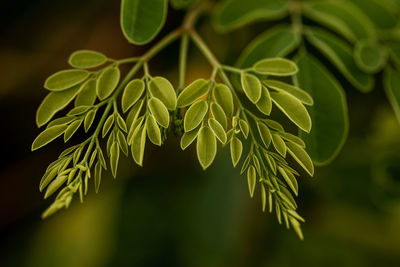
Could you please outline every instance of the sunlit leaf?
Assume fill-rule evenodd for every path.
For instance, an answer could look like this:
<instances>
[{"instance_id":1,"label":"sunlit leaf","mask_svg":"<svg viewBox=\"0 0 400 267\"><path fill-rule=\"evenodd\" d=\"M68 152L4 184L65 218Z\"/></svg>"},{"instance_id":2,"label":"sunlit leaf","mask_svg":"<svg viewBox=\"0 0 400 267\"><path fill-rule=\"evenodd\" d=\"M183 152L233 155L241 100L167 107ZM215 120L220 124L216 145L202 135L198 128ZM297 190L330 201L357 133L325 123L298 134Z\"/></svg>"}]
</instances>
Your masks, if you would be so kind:
<instances>
[{"instance_id":1,"label":"sunlit leaf","mask_svg":"<svg viewBox=\"0 0 400 267\"><path fill-rule=\"evenodd\" d=\"M192 130L196 128L203 120L208 111L208 106L207 102L203 100L195 103L189 108L185 114L184 121L184 128L185 132L191 131Z\"/></svg>"},{"instance_id":2,"label":"sunlit leaf","mask_svg":"<svg viewBox=\"0 0 400 267\"><path fill-rule=\"evenodd\" d=\"M248 184L249 191L251 198L253 197L256 184L256 171L253 165L248 168L247 176Z\"/></svg>"},{"instance_id":3,"label":"sunlit leaf","mask_svg":"<svg viewBox=\"0 0 400 267\"><path fill-rule=\"evenodd\" d=\"M97 81L97 86L96 88L97 94L100 100L102 100L110 96L117 86L119 82L120 76L120 72L118 68L114 67L110 67L110 68L105 69L100 75Z\"/></svg>"},{"instance_id":4,"label":"sunlit leaf","mask_svg":"<svg viewBox=\"0 0 400 267\"><path fill-rule=\"evenodd\" d=\"M197 138L197 156L200 164L204 170L210 166L214 160L217 150L216 138L211 130L208 126L205 126L201 128Z\"/></svg>"},{"instance_id":5,"label":"sunlit leaf","mask_svg":"<svg viewBox=\"0 0 400 267\"><path fill-rule=\"evenodd\" d=\"M110 150L110 161L111 171L114 178L116 178L117 169L118 165L120 150L120 148L117 142L113 142L113 143Z\"/></svg>"},{"instance_id":6,"label":"sunlit leaf","mask_svg":"<svg viewBox=\"0 0 400 267\"><path fill-rule=\"evenodd\" d=\"M225 144L227 140L227 137L225 131L223 127L217 120L213 118L209 118L208 123L209 126L212 131L219 141L223 144Z\"/></svg>"},{"instance_id":7,"label":"sunlit leaf","mask_svg":"<svg viewBox=\"0 0 400 267\"><path fill-rule=\"evenodd\" d=\"M77 120L70 124L65 131L64 136L64 142L67 142L73 135L78 129L80 126L82 122L82 120Z\"/></svg>"},{"instance_id":8,"label":"sunlit leaf","mask_svg":"<svg viewBox=\"0 0 400 267\"><path fill-rule=\"evenodd\" d=\"M71 54L70 58L69 58L68 62L72 67L85 69L88 68L92 68L97 67L107 62L107 57L101 53L95 51L87 50L80 50Z\"/></svg>"},{"instance_id":9,"label":"sunlit leaf","mask_svg":"<svg viewBox=\"0 0 400 267\"><path fill-rule=\"evenodd\" d=\"M49 143L64 133L68 126L66 125L56 125L45 130L37 136L32 145L32 151L33 151L42 147Z\"/></svg>"},{"instance_id":10,"label":"sunlit leaf","mask_svg":"<svg viewBox=\"0 0 400 267\"><path fill-rule=\"evenodd\" d=\"M188 132L185 132L182 136L180 143L181 149L184 150L190 145L193 143L193 142L197 137L200 130L200 127L197 127L197 128Z\"/></svg>"},{"instance_id":11,"label":"sunlit leaf","mask_svg":"<svg viewBox=\"0 0 400 267\"><path fill-rule=\"evenodd\" d=\"M185 107L190 105L196 100L200 98L206 94L208 92L209 88L209 82L206 80L202 79L198 79L193 82L189 85L182 91L178 97L177 102L177 107L182 108L180 107Z\"/></svg>"},{"instance_id":12,"label":"sunlit leaf","mask_svg":"<svg viewBox=\"0 0 400 267\"><path fill-rule=\"evenodd\" d=\"M143 93L145 88L145 85L142 79L135 79L131 81L126 85L126 86L123 93L121 103L122 101L122 109L124 113L136 103L139 99Z\"/></svg>"},{"instance_id":13,"label":"sunlit leaf","mask_svg":"<svg viewBox=\"0 0 400 267\"><path fill-rule=\"evenodd\" d=\"M250 101L254 103L257 103L261 96L261 83L259 79L255 76L251 74L245 73L244 72L241 76L241 83L243 90Z\"/></svg>"},{"instance_id":14,"label":"sunlit leaf","mask_svg":"<svg viewBox=\"0 0 400 267\"><path fill-rule=\"evenodd\" d=\"M227 127L227 118L223 109L220 105L216 103L212 103L211 106L211 111L212 115L223 127L225 130Z\"/></svg>"},{"instance_id":15,"label":"sunlit leaf","mask_svg":"<svg viewBox=\"0 0 400 267\"><path fill-rule=\"evenodd\" d=\"M47 89L51 91L62 91L68 89L81 83L89 77L90 73L89 71L83 70L69 69L71 70L66 70L60 71L52 75L48 78L46 80L44 86Z\"/></svg>"},{"instance_id":16,"label":"sunlit leaf","mask_svg":"<svg viewBox=\"0 0 400 267\"><path fill-rule=\"evenodd\" d=\"M146 127L147 135L149 139L152 143L156 145L161 146L161 132L153 115L149 115L146 120Z\"/></svg>"},{"instance_id":17,"label":"sunlit leaf","mask_svg":"<svg viewBox=\"0 0 400 267\"><path fill-rule=\"evenodd\" d=\"M231 157L233 165L235 168L238 163L240 159L242 154L243 148L242 141L241 143L240 139L235 136L234 136L231 141L230 144Z\"/></svg>"},{"instance_id":18,"label":"sunlit leaf","mask_svg":"<svg viewBox=\"0 0 400 267\"><path fill-rule=\"evenodd\" d=\"M283 91L295 97L299 100L304 104L309 105L313 105L313 100L311 96L305 91L299 88L283 82L276 80L266 80L262 82L269 88L279 91Z\"/></svg>"},{"instance_id":19,"label":"sunlit leaf","mask_svg":"<svg viewBox=\"0 0 400 267\"><path fill-rule=\"evenodd\" d=\"M213 91L213 95L216 101L222 108L227 116L230 117L233 115L234 106L233 101L233 97L229 87L223 84L218 84L214 87Z\"/></svg>"},{"instance_id":20,"label":"sunlit leaf","mask_svg":"<svg viewBox=\"0 0 400 267\"><path fill-rule=\"evenodd\" d=\"M155 77L150 80L149 85L149 89L152 96L162 101L167 108L167 109L171 110L175 110L177 105L177 100L175 91L171 83L166 79L162 77Z\"/></svg>"},{"instance_id":21,"label":"sunlit leaf","mask_svg":"<svg viewBox=\"0 0 400 267\"><path fill-rule=\"evenodd\" d=\"M94 79L90 79L84 83L81 88L75 100L75 106L91 106L95 103L96 99L96 80Z\"/></svg>"},{"instance_id":22,"label":"sunlit leaf","mask_svg":"<svg viewBox=\"0 0 400 267\"><path fill-rule=\"evenodd\" d=\"M259 111L266 115L270 115L272 108L272 102L269 91L268 90L265 86L262 87L261 96L259 100L256 104L257 107Z\"/></svg>"},{"instance_id":23,"label":"sunlit leaf","mask_svg":"<svg viewBox=\"0 0 400 267\"><path fill-rule=\"evenodd\" d=\"M166 106L157 98L152 97L148 102L148 106L150 110L150 111L156 120L162 127L167 128L169 124L170 118L168 110Z\"/></svg>"},{"instance_id":24,"label":"sunlit leaf","mask_svg":"<svg viewBox=\"0 0 400 267\"><path fill-rule=\"evenodd\" d=\"M277 134L272 134L272 142L277 152L284 157L286 156L286 147L285 143L281 137Z\"/></svg>"},{"instance_id":25,"label":"sunlit leaf","mask_svg":"<svg viewBox=\"0 0 400 267\"><path fill-rule=\"evenodd\" d=\"M314 166L311 159L302 147L294 143L288 142L287 144L287 148L289 153L299 164L306 172L312 176L314 175Z\"/></svg>"},{"instance_id":26,"label":"sunlit leaf","mask_svg":"<svg viewBox=\"0 0 400 267\"><path fill-rule=\"evenodd\" d=\"M142 166L146 140L146 130L144 126L141 126L134 136L133 137L133 141L131 146L131 150L134 161L140 166Z\"/></svg>"},{"instance_id":27,"label":"sunlit leaf","mask_svg":"<svg viewBox=\"0 0 400 267\"><path fill-rule=\"evenodd\" d=\"M268 127L263 123L261 122L257 122L257 126L259 134L266 148L268 148L272 140L272 136L270 131Z\"/></svg>"}]
</instances>

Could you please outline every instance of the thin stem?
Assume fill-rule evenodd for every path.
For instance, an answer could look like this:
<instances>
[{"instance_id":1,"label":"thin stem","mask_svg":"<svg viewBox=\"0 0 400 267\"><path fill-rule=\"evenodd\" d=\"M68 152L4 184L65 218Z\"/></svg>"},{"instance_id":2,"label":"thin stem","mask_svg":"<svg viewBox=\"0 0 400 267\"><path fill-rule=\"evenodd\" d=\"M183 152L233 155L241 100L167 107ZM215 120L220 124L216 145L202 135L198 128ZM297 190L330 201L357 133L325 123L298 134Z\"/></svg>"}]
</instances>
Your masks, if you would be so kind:
<instances>
[{"instance_id":1,"label":"thin stem","mask_svg":"<svg viewBox=\"0 0 400 267\"><path fill-rule=\"evenodd\" d=\"M179 58L179 76L178 89L178 93L183 89L185 85L187 58L189 41L189 37L186 31L182 36L181 41L180 53Z\"/></svg>"},{"instance_id":2,"label":"thin stem","mask_svg":"<svg viewBox=\"0 0 400 267\"><path fill-rule=\"evenodd\" d=\"M222 68L227 71L230 72L237 73L241 74L241 73L245 72L245 70L238 68L230 66L224 65L223 64Z\"/></svg>"},{"instance_id":3,"label":"thin stem","mask_svg":"<svg viewBox=\"0 0 400 267\"><path fill-rule=\"evenodd\" d=\"M132 58L127 58L119 60L114 60L114 62L118 65L129 63L131 63L139 61L142 58L140 57L130 57Z\"/></svg>"}]
</instances>

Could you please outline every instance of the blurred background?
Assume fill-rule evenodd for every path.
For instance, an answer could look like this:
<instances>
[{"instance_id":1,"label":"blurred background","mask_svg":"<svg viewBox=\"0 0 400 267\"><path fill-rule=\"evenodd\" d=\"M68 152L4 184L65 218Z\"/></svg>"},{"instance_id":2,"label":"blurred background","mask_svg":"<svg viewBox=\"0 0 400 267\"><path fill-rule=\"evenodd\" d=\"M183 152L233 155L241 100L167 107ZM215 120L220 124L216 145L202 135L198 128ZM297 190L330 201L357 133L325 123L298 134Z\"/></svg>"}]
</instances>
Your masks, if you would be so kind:
<instances>
[{"instance_id":1,"label":"blurred background","mask_svg":"<svg viewBox=\"0 0 400 267\"><path fill-rule=\"evenodd\" d=\"M78 49L94 49L114 58L128 57L141 54L147 47L136 48L127 43L119 28L119 1L99 0L32 0L2 2L0 21L0 86L1 146L2 158L0 165L0 266L72 266L76 267L107 266L400 266L400 127L380 86L369 94L362 94L348 86L347 93L350 117L350 130L348 140L339 156L328 166L317 168L315 177L300 177L299 211L308 221L302 226L306 241L300 241L293 231L279 225L274 215L262 214L259 187L254 199L250 199L245 176L239 176L239 170L232 168L228 149L221 150L212 166L204 173L197 162L193 148L183 152L179 149L179 139L171 135L166 145L161 148L147 145L144 168L138 168L130 158L122 158L117 179L113 180L108 172L104 176L100 191L97 196L92 189L82 205L76 198L70 208L42 221L39 215L53 200L44 200L38 189L39 181L47 166L63 149L63 141L58 141L34 153L30 152L31 142L40 131L35 126L35 111L46 93L42 86L45 78L54 72L68 67L66 63L70 53ZM248 38L258 33L266 24L260 24L229 36L216 36L205 20L202 32L218 56L228 62L234 62ZM176 66L178 46L174 45L153 61L152 68L176 79ZM209 66L193 50L188 77L189 81L210 73ZM171 11L164 33L178 25L183 12ZM236 42L238 47L230 49L231 42Z\"/></svg>"}]
</instances>

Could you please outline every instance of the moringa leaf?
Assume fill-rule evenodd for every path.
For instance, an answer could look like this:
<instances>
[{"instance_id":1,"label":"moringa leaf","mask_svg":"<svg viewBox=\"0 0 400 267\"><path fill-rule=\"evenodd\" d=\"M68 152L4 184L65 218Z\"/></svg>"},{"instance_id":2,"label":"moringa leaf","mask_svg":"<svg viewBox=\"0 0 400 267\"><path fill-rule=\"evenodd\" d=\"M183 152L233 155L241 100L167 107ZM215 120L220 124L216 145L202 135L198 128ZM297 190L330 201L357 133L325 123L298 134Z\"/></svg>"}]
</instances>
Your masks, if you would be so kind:
<instances>
[{"instance_id":1,"label":"moringa leaf","mask_svg":"<svg viewBox=\"0 0 400 267\"><path fill-rule=\"evenodd\" d=\"M71 116L72 117L81 115L86 113L86 112L92 108L93 107L87 106L77 106L79 107L75 107L67 113L67 116Z\"/></svg>"},{"instance_id":2,"label":"moringa leaf","mask_svg":"<svg viewBox=\"0 0 400 267\"><path fill-rule=\"evenodd\" d=\"M307 2L304 7L304 15L316 21L321 24L326 26L339 33L353 43L358 40L371 38L375 38L376 34L374 27L370 19L356 6L349 1L317 1L312 2Z\"/></svg>"},{"instance_id":3,"label":"moringa leaf","mask_svg":"<svg viewBox=\"0 0 400 267\"><path fill-rule=\"evenodd\" d=\"M177 103L176 94L174 89L171 83L166 79L162 77L155 77L150 80L149 85L149 90L152 96L162 101L167 108L167 109L172 110L171 111L176 109Z\"/></svg>"},{"instance_id":4,"label":"moringa leaf","mask_svg":"<svg viewBox=\"0 0 400 267\"><path fill-rule=\"evenodd\" d=\"M386 94L397 118L400 123L400 73L399 71L389 67L388 66L385 70L384 75L384 86Z\"/></svg>"},{"instance_id":5,"label":"moringa leaf","mask_svg":"<svg viewBox=\"0 0 400 267\"><path fill-rule=\"evenodd\" d=\"M144 125L143 124L133 136L133 142L132 140L131 150L134 161L140 166L142 166L146 140L146 130Z\"/></svg>"},{"instance_id":6,"label":"moringa leaf","mask_svg":"<svg viewBox=\"0 0 400 267\"><path fill-rule=\"evenodd\" d=\"M76 107L79 106L91 106L95 103L96 99L96 80L94 79L90 79L84 83L81 88L78 95L77 96L74 104Z\"/></svg>"},{"instance_id":7,"label":"moringa leaf","mask_svg":"<svg viewBox=\"0 0 400 267\"><path fill-rule=\"evenodd\" d=\"M128 146L125 136L122 131L118 131L117 134L117 140L120 147L123 153L124 153L127 157L129 152L128 151Z\"/></svg>"},{"instance_id":8,"label":"moringa leaf","mask_svg":"<svg viewBox=\"0 0 400 267\"><path fill-rule=\"evenodd\" d=\"M288 172L283 168L279 166L277 168L279 172L296 196L298 195L298 185L297 181L292 173Z\"/></svg>"},{"instance_id":9,"label":"moringa leaf","mask_svg":"<svg viewBox=\"0 0 400 267\"><path fill-rule=\"evenodd\" d=\"M128 128L129 133L132 129L132 126L134 122L135 122L139 115L141 111L144 104L144 99L140 100L135 104L134 105L128 114L126 121L126 124Z\"/></svg>"},{"instance_id":10,"label":"moringa leaf","mask_svg":"<svg viewBox=\"0 0 400 267\"><path fill-rule=\"evenodd\" d=\"M197 79L189 85L182 91L178 97L177 102L177 107L181 108L184 107L191 105L193 102L202 97L208 92L209 88L209 81L202 79Z\"/></svg>"},{"instance_id":11,"label":"moringa leaf","mask_svg":"<svg viewBox=\"0 0 400 267\"><path fill-rule=\"evenodd\" d=\"M321 165L330 162L340 151L346 139L348 131L348 117L346 99L345 93L341 85L329 71L319 62L315 58L308 54L304 54L297 59L300 70L297 76L299 85L307 91L314 98L314 105L307 108L313 123L310 133L300 132L300 136L304 141L306 145L307 151L315 164ZM281 137L288 138L281 134ZM295 142L302 146L299 142Z\"/></svg>"},{"instance_id":12,"label":"moringa leaf","mask_svg":"<svg viewBox=\"0 0 400 267\"><path fill-rule=\"evenodd\" d=\"M246 139L247 139L249 132L249 126L245 120L241 119L239 121L239 125L240 129L243 134L245 138Z\"/></svg>"},{"instance_id":13,"label":"moringa leaf","mask_svg":"<svg viewBox=\"0 0 400 267\"><path fill-rule=\"evenodd\" d=\"M62 91L68 89L77 85L81 83L89 77L90 73L89 71L83 70L69 69L71 70L66 70L60 71L54 74L47 78L44 84L45 88L51 91Z\"/></svg>"},{"instance_id":14,"label":"moringa leaf","mask_svg":"<svg viewBox=\"0 0 400 267\"><path fill-rule=\"evenodd\" d=\"M159 32L165 23L167 12L167 0L121 0L121 18L120 20L122 31L127 40L133 44L142 45L151 41Z\"/></svg>"},{"instance_id":15,"label":"moringa leaf","mask_svg":"<svg viewBox=\"0 0 400 267\"><path fill-rule=\"evenodd\" d=\"M170 118L168 110L166 106L157 98L152 97L148 102L148 106L152 115L153 115L156 120L162 127L167 128L168 128L170 120Z\"/></svg>"},{"instance_id":16,"label":"moringa leaf","mask_svg":"<svg viewBox=\"0 0 400 267\"><path fill-rule=\"evenodd\" d=\"M246 73L241 74L241 83L243 90L250 101L254 103L257 103L261 96L261 83L259 79L254 75Z\"/></svg>"},{"instance_id":17,"label":"moringa leaf","mask_svg":"<svg viewBox=\"0 0 400 267\"><path fill-rule=\"evenodd\" d=\"M257 122L257 126L259 134L266 148L268 148L272 140L272 136L270 131L268 127L263 123L261 122Z\"/></svg>"},{"instance_id":18,"label":"moringa leaf","mask_svg":"<svg viewBox=\"0 0 400 267\"><path fill-rule=\"evenodd\" d=\"M213 162L216 155L217 149L216 138L211 130L208 126L205 126L201 128L197 138L197 146L196 144L197 151L197 155L199 162L203 169L204 170L208 168L212 163Z\"/></svg>"},{"instance_id":19,"label":"moringa leaf","mask_svg":"<svg viewBox=\"0 0 400 267\"><path fill-rule=\"evenodd\" d=\"M284 139L287 141L289 141L297 144L304 148L306 146L303 140L299 137L289 133L285 132L279 132L279 135ZM315 126L314 124L314 126L313 129Z\"/></svg>"},{"instance_id":20,"label":"moringa leaf","mask_svg":"<svg viewBox=\"0 0 400 267\"><path fill-rule=\"evenodd\" d=\"M314 167L311 159L304 149L300 146L294 143L289 142L286 144L289 153L299 164L310 176L314 176Z\"/></svg>"},{"instance_id":21,"label":"moringa leaf","mask_svg":"<svg viewBox=\"0 0 400 267\"><path fill-rule=\"evenodd\" d=\"M46 199L56 192L67 180L68 176L66 175L61 175L63 176L59 176L50 183L45 193L44 199Z\"/></svg>"},{"instance_id":22,"label":"moringa leaf","mask_svg":"<svg viewBox=\"0 0 400 267\"><path fill-rule=\"evenodd\" d=\"M107 134L113 125L115 120L115 118L114 114L110 115L109 116L105 122L102 129L102 137L104 138Z\"/></svg>"},{"instance_id":23,"label":"moringa leaf","mask_svg":"<svg viewBox=\"0 0 400 267\"><path fill-rule=\"evenodd\" d=\"M214 18L214 24L216 28L220 31L227 31L235 29L258 20L262 20L275 19L282 17L286 14L287 10L287 2L283 0L247 0L244 5L242 0L226 0L220 5Z\"/></svg>"},{"instance_id":24,"label":"moringa leaf","mask_svg":"<svg viewBox=\"0 0 400 267\"><path fill-rule=\"evenodd\" d=\"M379 72L383 68L386 63L387 57L387 51L380 47L374 41L364 40L357 42L354 51L354 55L355 61L358 67L362 70L367 73L373 74Z\"/></svg>"},{"instance_id":25,"label":"moringa leaf","mask_svg":"<svg viewBox=\"0 0 400 267\"><path fill-rule=\"evenodd\" d=\"M80 120L77 120L70 124L65 131L64 136L64 142L67 142L73 135L78 129L82 123L82 122L81 118Z\"/></svg>"},{"instance_id":26,"label":"moringa leaf","mask_svg":"<svg viewBox=\"0 0 400 267\"><path fill-rule=\"evenodd\" d=\"M85 69L97 67L107 62L107 57L101 53L95 51L87 50L81 50L73 52L69 58L68 62L72 67Z\"/></svg>"},{"instance_id":27,"label":"moringa leaf","mask_svg":"<svg viewBox=\"0 0 400 267\"><path fill-rule=\"evenodd\" d=\"M212 103L211 106L211 113L214 118L222 125L225 130L226 130L227 126L227 118L223 109L220 105L216 103Z\"/></svg>"},{"instance_id":28,"label":"moringa leaf","mask_svg":"<svg viewBox=\"0 0 400 267\"><path fill-rule=\"evenodd\" d=\"M186 111L184 119L184 128L185 132L187 132L192 130L196 128L203 120L208 111L208 104L206 101L202 100L193 104L190 108Z\"/></svg>"},{"instance_id":29,"label":"moringa leaf","mask_svg":"<svg viewBox=\"0 0 400 267\"><path fill-rule=\"evenodd\" d=\"M243 68L251 67L256 62L263 58L279 57L283 57L287 55L295 49L299 44L301 39L299 33L295 31L292 26L285 25L281 26L274 27L266 31L257 37L246 47L244 51L239 58L236 65Z\"/></svg>"},{"instance_id":30,"label":"moringa leaf","mask_svg":"<svg viewBox=\"0 0 400 267\"><path fill-rule=\"evenodd\" d=\"M131 81L126 85L126 86L123 93L121 103L122 101L122 109L124 113L132 107L139 99L143 93L145 88L145 85L142 79L135 79Z\"/></svg>"},{"instance_id":31,"label":"moringa leaf","mask_svg":"<svg viewBox=\"0 0 400 267\"><path fill-rule=\"evenodd\" d=\"M34 141L33 142L31 149L33 151L38 149L46 145L64 133L68 126L69 125L57 125L46 129L38 135Z\"/></svg>"},{"instance_id":32,"label":"moringa leaf","mask_svg":"<svg viewBox=\"0 0 400 267\"><path fill-rule=\"evenodd\" d=\"M267 200L266 191L265 187L263 183L260 183L261 191L261 197L262 207L262 211L265 212L266 208L266 202Z\"/></svg>"},{"instance_id":33,"label":"moringa leaf","mask_svg":"<svg viewBox=\"0 0 400 267\"><path fill-rule=\"evenodd\" d=\"M193 143L193 142L197 137L201 127L197 127L197 128L188 132L185 132L182 136L180 143L181 149L184 150L191 144Z\"/></svg>"},{"instance_id":34,"label":"moringa leaf","mask_svg":"<svg viewBox=\"0 0 400 267\"><path fill-rule=\"evenodd\" d=\"M290 60L282 58L269 58L267 59L263 59L259 61L254 64L252 69L259 74L265 75L282 76L288 76L296 74L298 71L298 69L295 63Z\"/></svg>"},{"instance_id":35,"label":"moringa leaf","mask_svg":"<svg viewBox=\"0 0 400 267\"><path fill-rule=\"evenodd\" d=\"M97 95L101 101L102 100L103 100L110 96L118 85L120 78L120 72L118 68L116 67L110 67L101 72L101 73L97 81L97 88L96 86Z\"/></svg>"},{"instance_id":36,"label":"moringa leaf","mask_svg":"<svg viewBox=\"0 0 400 267\"><path fill-rule=\"evenodd\" d=\"M65 91L57 92L50 92L44 99L40 105L37 111L36 116L36 122L39 128L48 122L49 122L54 115L68 105L75 97L79 93L80 86L76 86Z\"/></svg>"},{"instance_id":37,"label":"moringa leaf","mask_svg":"<svg viewBox=\"0 0 400 267\"><path fill-rule=\"evenodd\" d=\"M271 92L271 96L272 100L277 107L295 124L301 129L306 132L310 132L311 128L311 123L312 125L311 119L306 109L300 101L294 97L286 93L282 92Z\"/></svg>"},{"instance_id":38,"label":"moringa leaf","mask_svg":"<svg viewBox=\"0 0 400 267\"><path fill-rule=\"evenodd\" d=\"M283 82L276 80L264 80L263 82L267 87L278 91L282 91L287 93L293 96L306 105L313 105L313 100L311 96L305 91L299 88Z\"/></svg>"},{"instance_id":39,"label":"moringa leaf","mask_svg":"<svg viewBox=\"0 0 400 267\"><path fill-rule=\"evenodd\" d=\"M269 91L268 90L264 85L262 88L261 96L259 100L256 104L257 107L259 111L266 115L270 115L272 108L272 102Z\"/></svg>"},{"instance_id":40,"label":"moringa leaf","mask_svg":"<svg viewBox=\"0 0 400 267\"><path fill-rule=\"evenodd\" d=\"M213 91L213 95L216 101L222 108L225 113L228 117L232 117L234 109L233 98L231 91L228 86L227 86L223 84L218 84L214 87Z\"/></svg>"},{"instance_id":41,"label":"moringa leaf","mask_svg":"<svg viewBox=\"0 0 400 267\"><path fill-rule=\"evenodd\" d=\"M122 131L126 133L127 131L127 127L125 122L121 115L117 112L116 115L116 120L119 127Z\"/></svg>"},{"instance_id":42,"label":"moringa leaf","mask_svg":"<svg viewBox=\"0 0 400 267\"><path fill-rule=\"evenodd\" d=\"M233 166L236 167L240 159L242 154L243 148L242 141L241 143L240 139L235 136L234 136L230 142L231 159L232 159Z\"/></svg>"},{"instance_id":43,"label":"moringa leaf","mask_svg":"<svg viewBox=\"0 0 400 267\"><path fill-rule=\"evenodd\" d=\"M47 128L57 125L68 124L77 119L76 117L72 117L64 116L66 117L61 117L54 120L49 123L46 128Z\"/></svg>"},{"instance_id":44,"label":"moringa leaf","mask_svg":"<svg viewBox=\"0 0 400 267\"><path fill-rule=\"evenodd\" d=\"M146 127L147 135L152 143L156 145L161 146L162 141L161 140L161 132L153 115L149 114L151 115L147 116L146 123Z\"/></svg>"},{"instance_id":45,"label":"moringa leaf","mask_svg":"<svg viewBox=\"0 0 400 267\"><path fill-rule=\"evenodd\" d=\"M251 197L252 198L254 194L256 183L256 171L253 165L248 168L247 176L249 192Z\"/></svg>"},{"instance_id":46,"label":"moringa leaf","mask_svg":"<svg viewBox=\"0 0 400 267\"><path fill-rule=\"evenodd\" d=\"M322 29L314 28L312 30L308 30L306 33L308 40L326 56L338 69L346 78L354 86L358 89L363 92L368 92L372 90L374 83L374 79L369 75L361 71L357 66L354 60L352 52L350 46L349 46L341 40L332 34Z\"/></svg>"},{"instance_id":47,"label":"moringa leaf","mask_svg":"<svg viewBox=\"0 0 400 267\"><path fill-rule=\"evenodd\" d=\"M280 132L284 132L284 130L283 126L279 123L273 120L267 119L264 120L264 121L266 125L270 128Z\"/></svg>"},{"instance_id":48,"label":"moringa leaf","mask_svg":"<svg viewBox=\"0 0 400 267\"><path fill-rule=\"evenodd\" d=\"M219 141L223 144L225 144L227 140L227 136L223 127L217 120L213 118L209 118L208 120L208 124L210 128Z\"/></svg>"},{"instance_id":49,"label":"moringa leaf","mask_svg":"<svg viewBox=\"0 0 400 267\"><path fill-rule=\"evenodd\" d=\"M286 151L287 151L285 143L281 137L277 134L272 134L272 142L277 152L284 157L286 157Z\"/></svg>"},{"instance_id":50,"label":"moringa leaf","mask_svg":"<svg viewBox=\"0 0 400 267\"><path fill-rule=\"evenodd\" d=\"M120 148L117 142L113 142L110 151L110 161L111 171L114 178L116 178L116 176L118 165L119 158L120 152Z\"/></svg>"},{"instance_id":51,"label":"moringa leaf","mask_svg":"<svg viewBox=\"0 0 400 267\"><path fill-rule=\"evenodd\" d=\"M101 182L101 175L102 169L100 161L98 161L95 166L94 184L95 186L95 192L98 193L99 191L100 186Z\"/></svg>"}]
</instances>

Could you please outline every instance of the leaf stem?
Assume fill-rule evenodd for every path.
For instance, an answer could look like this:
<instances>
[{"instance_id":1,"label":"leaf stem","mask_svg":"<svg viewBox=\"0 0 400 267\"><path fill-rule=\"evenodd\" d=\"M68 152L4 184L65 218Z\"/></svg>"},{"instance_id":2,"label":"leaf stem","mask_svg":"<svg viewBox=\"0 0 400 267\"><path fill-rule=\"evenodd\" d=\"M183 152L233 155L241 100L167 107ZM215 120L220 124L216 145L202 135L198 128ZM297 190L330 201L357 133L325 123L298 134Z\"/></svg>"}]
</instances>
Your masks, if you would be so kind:
<instances>
[{"instance_id":1,"label":"leaf stem","mask_svg":"<svg viewBox=\"0 0 400 267\"><path fill-rule=\"evenodd\" d=\"M189 37L187 33L188 32L184 32L181 38L181 42L179 60L179 72L178 93L183 89L185 85L187 58L189 41Z\"/></svg>"}]
</instances>

